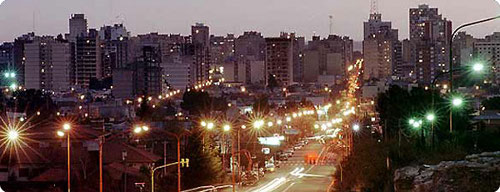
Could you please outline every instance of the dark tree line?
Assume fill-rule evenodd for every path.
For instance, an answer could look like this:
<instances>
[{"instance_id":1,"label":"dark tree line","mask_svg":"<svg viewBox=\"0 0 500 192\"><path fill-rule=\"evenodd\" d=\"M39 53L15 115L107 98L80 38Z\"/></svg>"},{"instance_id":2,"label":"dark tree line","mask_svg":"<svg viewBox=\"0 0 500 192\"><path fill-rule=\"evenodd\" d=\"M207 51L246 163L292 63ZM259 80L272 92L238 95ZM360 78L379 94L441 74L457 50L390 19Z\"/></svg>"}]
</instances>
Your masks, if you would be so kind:
<instances>
[{"instance_id":1,"label":"dark tree line","mask_svg":"<svg viewBox=\"0 0 500 192\"><path fill-rule=\"evenodd\" d=\"M392 191L393 187L392 183L394 170L405 166L417 164L436 164L441 161L462 159L468 154L500 150L500 142L492 137L498 138L500 134L487 132L476 128L481 126L471 121L472 109L468 106L467 102L460 108L453 109L453 134L449 130L449 120L450 98L445 97L436 92L427 91L420 88L414 88L410 91L394 86L384 93L379 95L376 108L380 115L383 133L372 133L370 129L363 129L354 135L354 146L350 155L341 162L343 169L343 182L337 186L341 191L347 191L357 188L361 188L371 191ZM409 118L419 118L425 123L419 128L412 127L409 123ZM434 124L427 122L425 115L433 111L436 116ZM494 108L500 105L498 98L487 102L486 106ZM340 172L336 172L335 178L340 181ZM432 125L434 125L434 143L432 132ZM370 125L368 118L364 125Z\"/></svg>"}]
</instances>

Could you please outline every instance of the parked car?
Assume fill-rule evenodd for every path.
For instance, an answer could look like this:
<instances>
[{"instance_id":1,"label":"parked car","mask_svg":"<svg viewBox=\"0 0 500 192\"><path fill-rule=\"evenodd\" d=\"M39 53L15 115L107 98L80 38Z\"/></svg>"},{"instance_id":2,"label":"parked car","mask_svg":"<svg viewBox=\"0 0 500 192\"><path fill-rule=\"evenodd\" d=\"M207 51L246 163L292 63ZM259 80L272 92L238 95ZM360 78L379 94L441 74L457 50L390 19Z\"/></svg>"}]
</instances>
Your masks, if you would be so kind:
<instances>
[{"instance_id":1,"label":"parked car","mask_svg":"<svg viewBox=\"0 0 500 192\"><path fill-rule=\"evenodd\" d=\"M288 160L289 155L286 153L282 153L278 156L279 160L284 161Z\"/></svg>"},{"instance_id":2,"label":"parked car","mask_svg":"<svg viewBox=\"0 0 500 192\"><path fill-rule=\"evenodd\" d=\"M295 150L299 150L303 147L301 145L297 145L295 146L294 147Z\"/></svg>"}]
</instances>

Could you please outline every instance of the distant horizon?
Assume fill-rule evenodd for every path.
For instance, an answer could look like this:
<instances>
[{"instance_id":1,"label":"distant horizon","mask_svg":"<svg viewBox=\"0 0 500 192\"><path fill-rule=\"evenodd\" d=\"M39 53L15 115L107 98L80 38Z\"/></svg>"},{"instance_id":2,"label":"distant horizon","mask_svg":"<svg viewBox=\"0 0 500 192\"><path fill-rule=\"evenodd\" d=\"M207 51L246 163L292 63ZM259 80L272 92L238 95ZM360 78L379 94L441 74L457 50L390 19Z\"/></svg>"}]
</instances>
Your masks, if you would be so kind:
<instances>
[{"instance_id":1,"label":"distant horizon","mask_svg":"<svg viewBox=\"0 0 500 192\"><path fill-rule=\"evenodd\" d=\"M34 31L38 35L49 35L53 36L68 33L68 20L72 14L81 13L85 14L90 28L98 29L102 26L122 23L133 36L155 32L163 34L175 34L190 35L190 27L198 22L204 23L210 27L210 34L221 36L231 33L238 37L245 31L259 31L264 37L278 36L281 31L288 32L294 32L310 41L313 34L325 37L329 35L329 15L333 15L333 35L348 36L357 42L362 41L363 31L363 22L368 20L370 12L370 0L354 0L347 2L333 2L326 0L317 0L306 4L299 0L254 0L253 3L241 0L214 0L209 2L201 0L194 0L187 2L176 0L169 2L158 0L145 0L140 2L132 0L46 0L42 2L34 0L7 0L0 5L0 26L4 26L0 32L0 42L9 42L23 34ZM452 4L439 0L379 0L379 11L384 21L391 21L394 28L399 29L399 38L404 39L408 37L408 8L416 8L420 4L427 4L431 7L439 8L439 13L453 22L453 28L464 23L484 18L500 15L500 5L494 0L479 0L472 2L465 0L457 0ZM481 38L494 32L500 32L500 21L495 21L477 26L471 27L463 30L477 38ZM464 10L469 13L463 15Z\"/></svg>"}]
</instances>

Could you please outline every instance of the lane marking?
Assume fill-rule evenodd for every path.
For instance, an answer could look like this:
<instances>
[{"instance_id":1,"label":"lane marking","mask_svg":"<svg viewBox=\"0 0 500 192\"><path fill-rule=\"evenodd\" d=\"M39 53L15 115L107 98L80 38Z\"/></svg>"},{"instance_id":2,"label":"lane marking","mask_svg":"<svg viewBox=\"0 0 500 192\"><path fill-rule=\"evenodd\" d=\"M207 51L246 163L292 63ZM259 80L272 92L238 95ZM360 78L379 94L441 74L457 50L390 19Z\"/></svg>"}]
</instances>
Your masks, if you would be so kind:
<instances>
[{"instance_id":1,"label":"lane marking","mask_svg":"<svg viewBox=\"0 0 500 192\"><path fill-rule=\"evenodd\" d=\"M294 181L293 183L292 183L286 188L281 192L285 192L289 190L295 183Z\"/></svg>"}]
</instances>

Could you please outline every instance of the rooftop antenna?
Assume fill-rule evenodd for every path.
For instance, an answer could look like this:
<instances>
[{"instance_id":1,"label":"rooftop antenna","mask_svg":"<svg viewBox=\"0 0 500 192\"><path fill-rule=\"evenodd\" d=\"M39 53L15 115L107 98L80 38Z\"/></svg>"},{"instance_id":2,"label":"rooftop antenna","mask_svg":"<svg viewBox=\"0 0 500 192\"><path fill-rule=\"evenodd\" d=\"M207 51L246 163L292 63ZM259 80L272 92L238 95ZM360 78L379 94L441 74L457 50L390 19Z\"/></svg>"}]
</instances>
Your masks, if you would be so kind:
<instances>
[{"instance_id":1,"label":"rooftop antenna","mask_svg":"<svg viewBox=\"0 0 500 192\"><path fill-rule=\"evenodd\" d=\"M36 21L35 10L33 10L32 17L32 28L33 32L36 32Z\"/></svg>"},{"instance_id":2,"label":"rooftop antenna","mask_svg":"<svg viewBox=\"0 0 500 192\"><path fill-rule=\"evenodd\" d=\"M330 35L333 34L333 16L331 15L329 15L329 33Z\"/></svg>"},{"instance_id":3,"label":"rooftop antenna","mask_svg":"<svg viewBox=\"0 0 500 192\"><path fill-rule=\"evenodd\" d=\"M371 14L375 14L379 13L378 6L378 0L369 0L371 1L371 5L370 12Z\"/></svg>"}]
</instances>

